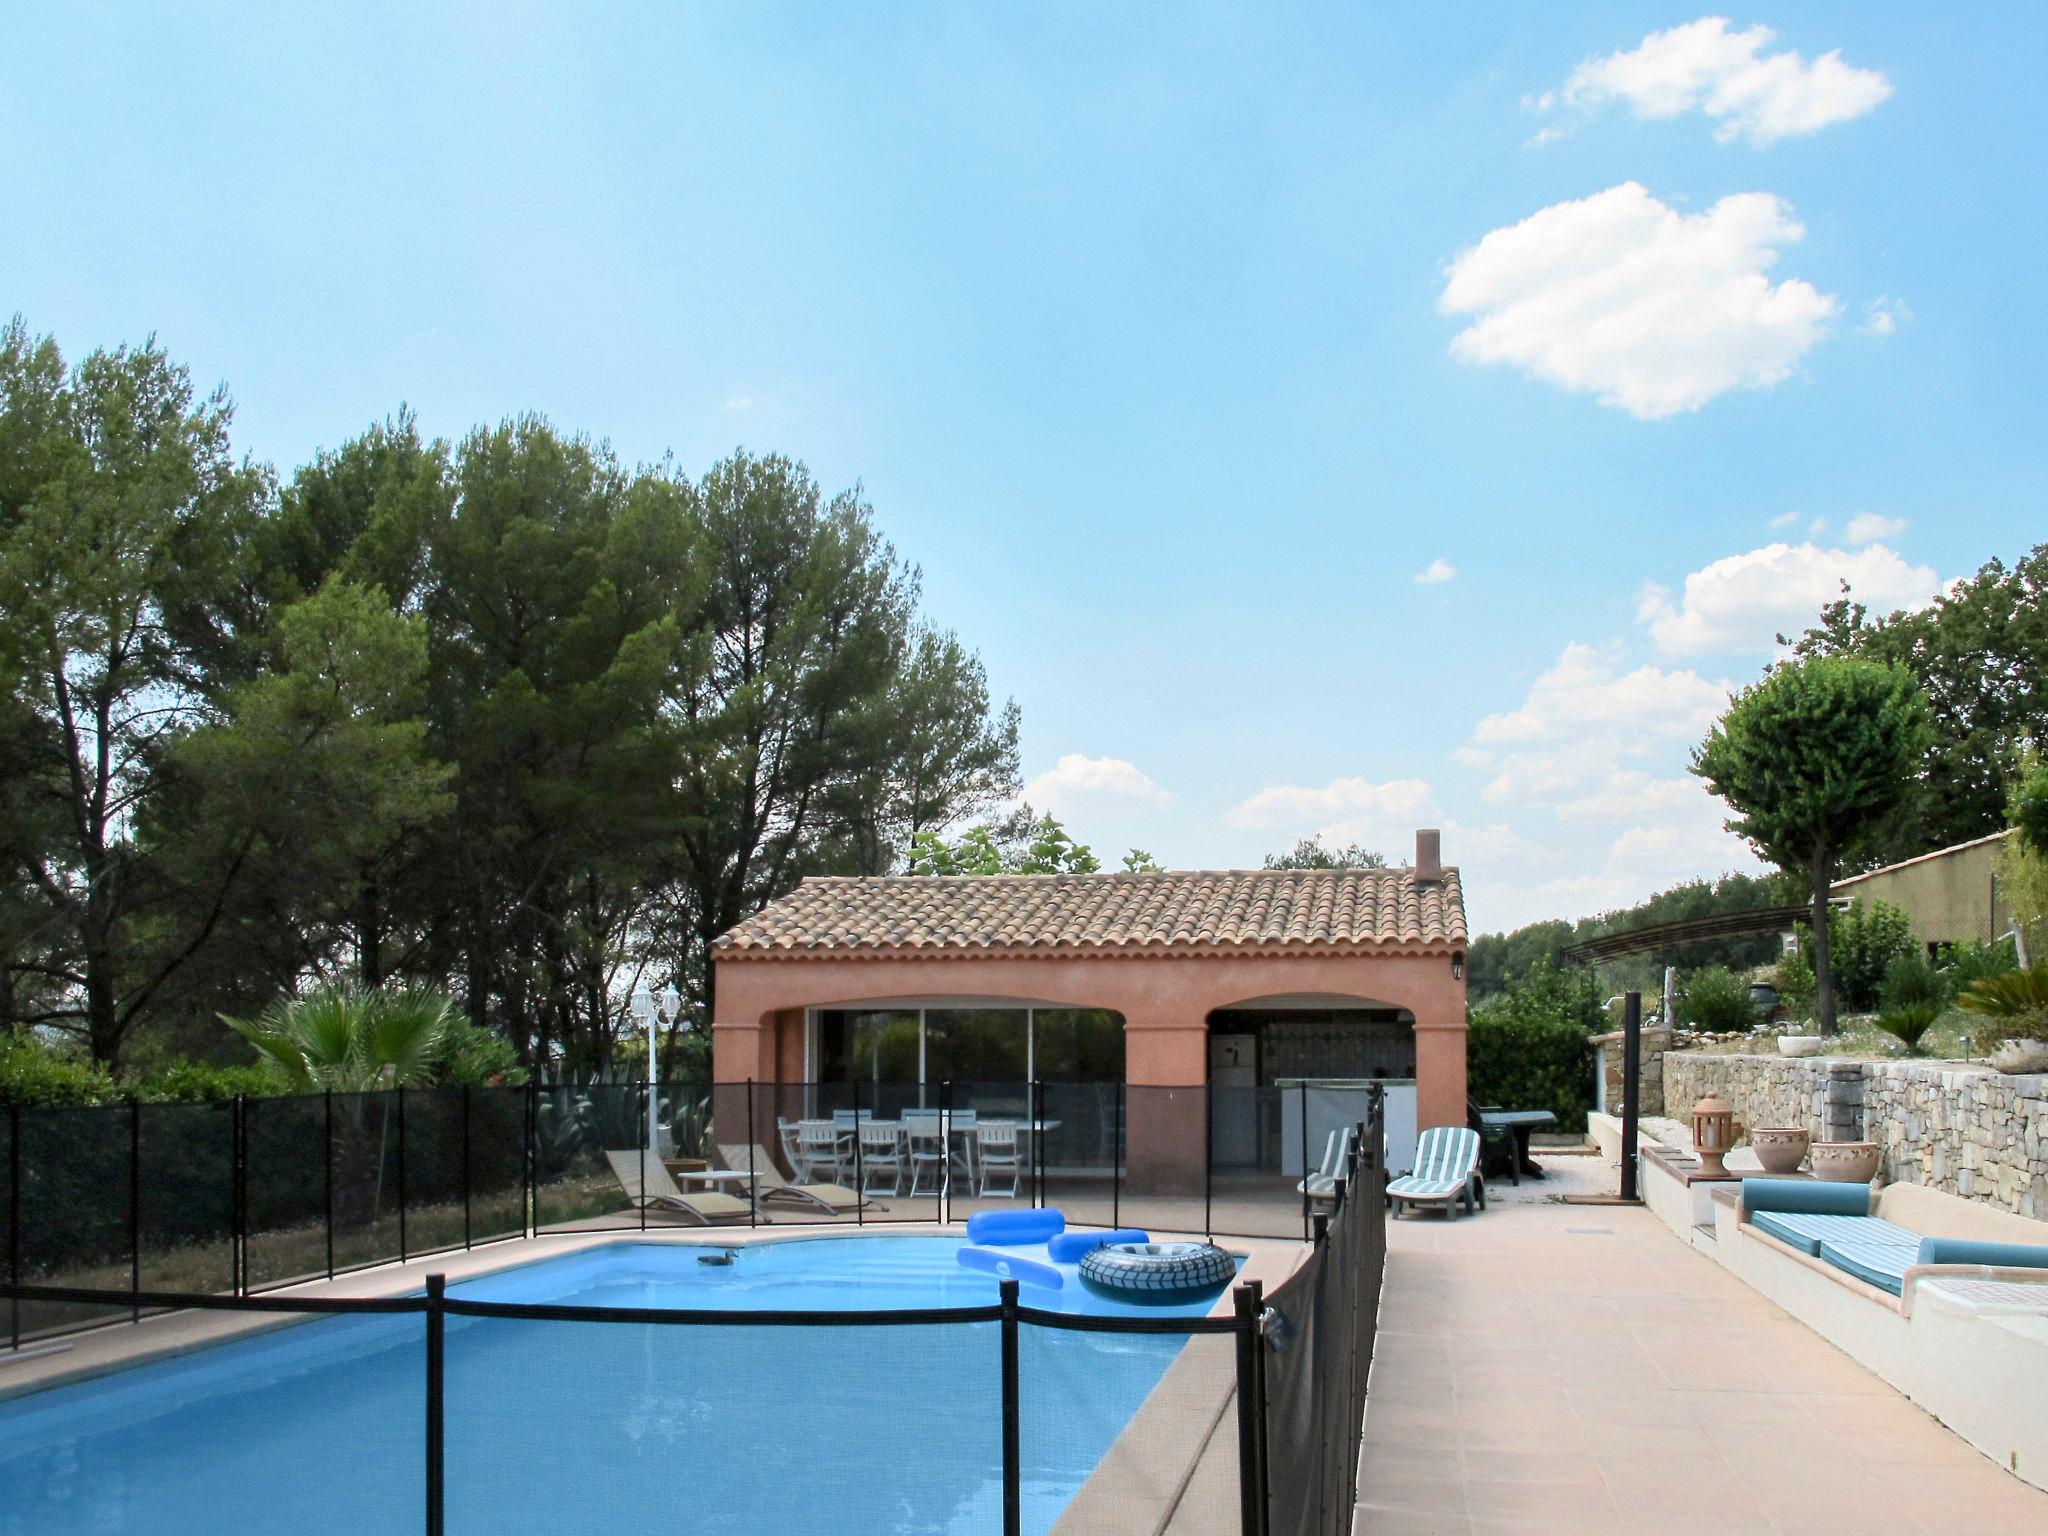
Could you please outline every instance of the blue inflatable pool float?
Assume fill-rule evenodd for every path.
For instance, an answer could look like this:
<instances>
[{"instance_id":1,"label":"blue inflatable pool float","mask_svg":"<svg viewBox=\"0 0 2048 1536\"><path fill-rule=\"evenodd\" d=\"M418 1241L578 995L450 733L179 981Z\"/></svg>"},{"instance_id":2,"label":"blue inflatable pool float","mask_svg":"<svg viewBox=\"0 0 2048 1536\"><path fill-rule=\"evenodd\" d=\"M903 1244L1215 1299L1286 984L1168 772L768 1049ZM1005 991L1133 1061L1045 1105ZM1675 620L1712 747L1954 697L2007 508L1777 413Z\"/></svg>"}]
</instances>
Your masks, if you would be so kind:
<instances>
[{"instance_id":1,"label":"blue inflatable pool float","mask_svg":"<svg viewBox=\"0 0 2048 1536\"><path fill-rule=\"evenodd\" d=\"M1144 1244L1150 1241L1148 1232L1136 1229L1118 1229L1098 1232L1079 1231L1064 1233L1051 1239L1047 1245L1051 1259L1057 1263L1077 1263L1088 1253L1101 1246L1119 1243Z\"/></svg>"},{"instance_id":2,"label":"blue inflatable pool float","mask_svg":"<svg viewBox=\"0 0 2048 1536\"><path fill-rule=\"evenodd\" d=\"M1063 1232L1066 1224L1063 1212L1055 1208L1043 1208L982 1212L971 1216L967 1223L967 1237L971 1243L1002 1246L1044 1243Z\"/></svg>"},{"instance_id":3,"label":"blue inflatable pool float","mask_svg":"<svg viewBox=\"0 0 2048 1536\"><path fill-rule=\"evenodd\" d=\"M1064 1275L1049 1264L984 1247L964 1246L957 1251L958 1262L964 1267L986 1271L1001 1278L1014 1279L1023 1284L1059 1291L1064 1285Z\"/></svg>"}]
</instances>

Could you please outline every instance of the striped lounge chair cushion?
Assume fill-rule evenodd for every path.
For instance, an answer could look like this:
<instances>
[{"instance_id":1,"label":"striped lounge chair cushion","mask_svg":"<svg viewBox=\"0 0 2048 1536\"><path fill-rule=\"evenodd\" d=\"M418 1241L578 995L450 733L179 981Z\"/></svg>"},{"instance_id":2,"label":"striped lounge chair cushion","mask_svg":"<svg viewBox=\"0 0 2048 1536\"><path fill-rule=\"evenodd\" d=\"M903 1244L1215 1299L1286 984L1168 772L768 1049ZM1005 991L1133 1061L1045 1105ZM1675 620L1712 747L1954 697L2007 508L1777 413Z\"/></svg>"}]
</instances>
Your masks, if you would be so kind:
<instances>
[{"instance_id":1,"label":"striped lounge chair cushion","mask_svg":"<svg viewBox=\"0 0 2048 1536\"><path fill-rule=\"evenodd\" d=\"M1411 1173L1393 1181L1387 1187L1388 1195L1409 1200L1437 1200L1457 1197L1466 1191L1476 1166L1480 1147L1479 1135L1466 1127L1434 1127L1424 1132L1417 1146L1417 1165Z\"/></svg>"}]
</instances>

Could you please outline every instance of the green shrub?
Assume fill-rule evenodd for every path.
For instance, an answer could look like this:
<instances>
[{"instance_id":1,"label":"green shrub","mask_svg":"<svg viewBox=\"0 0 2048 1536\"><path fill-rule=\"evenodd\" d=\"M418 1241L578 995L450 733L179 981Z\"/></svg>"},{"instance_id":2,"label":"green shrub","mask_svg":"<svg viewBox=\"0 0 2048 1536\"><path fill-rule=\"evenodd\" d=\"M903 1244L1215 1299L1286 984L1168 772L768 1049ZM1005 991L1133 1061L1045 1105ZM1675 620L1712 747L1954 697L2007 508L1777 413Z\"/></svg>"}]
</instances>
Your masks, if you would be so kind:
<instances>
[{"instance_id":1,"label":"green shrub","mask_svg":"<svg viewBox=\"0 0 2048 1536\"><path fill-rule=\"evenodd\" d=\"M210 1102L231 1099L239 1095L254 1097L276 1095L283 1085L274 1074L257 1065L222 1066L179 1058L160 1070L134 1081L131 1091L139 1098L153 1102Z\"/></svg>"},{"instance_id":2,"label":"green shrub","mask_svg":"<svg viewBox=\"0 0 2048 1536\"><path fill-rule=\"evenodd\" d=\"M1695 1028L1713 1033L1747 1032L1758 1022L1759 1014L1751 995L1750 983L1722 966L1707 966L1689 973L1684 977L1679 990L1678 1005L1680 1021Z\"/></svg>"},{"instance_id":3,"label":"green shrub","mask_svg":"<svg viewBox=\"0 0 2048 1536\"><path fill-rule=\"evenodd\" d=\"M1880 901L1867 905L1859 899L1847 909L1831 909L1829 917L1830 952L1838 998L1845 1010L1866 1012L1878 1007L1883 980L1892 960L1914 948L1910 920L1902 910Z\"/></svg>"},{"instance_id":4,"label":"green shrub","mask_svg":"<svg viewBox=\"0 0 2048 1536\"><path fill-rule=\"evenodd\" d=\"M1953 1000L1977 982L2005 975L2018 968L2015 946L2009 938L1988 944L1974 941L1966 941L1947 946L1942 955L1940 967L1949 998Z\"/></svg>"},{"instance_id":5,"label":"green shrub","mask_svg":"<svg viewBox=\"0 0 2048 1536\"><path fill-rule=\"evenodd\" d=\"M9 1031L0 1033L0 1101L10 1101L27 1106L109 1103L124 1098L124 1092L103 1067L56 1052L27 1035Z\"/></svg>"},{"instance_id":6,"label":"green shrub","mask_svg":"<svg viewBox=\"0 0 2048 1536\"><path fill-rule=\"evenodd\" d=\"M2048 1034L2048 961L1975 982L1957 998L1957 1007L1989 1021L1981 1032L1986 1047L2007 1039L2038 1038Z\"/></svg>"},{"instance_id":7,"label":"green shrub","mask_svg":"<svg viewBox=\"0 0 2048 1536\"><path fill-rule=\"evenodd\" d=\"M1902 1009L1931 1005L1937 1017L1949 999L1944 979L1919 951L1909 951L1893 958L1886 969L1880 991L1883 1012L1890 1014Z\"/></svg>"},{"instance_id":8,"label":"green shrub","mask_svg":"<svg viewBox=\"0 0 2048 1536\"><path fill-rule=\"evenodd\" d=\"M1548 1109L1557 1116L1559 1130L1582 1133L1594 1098L1594 1066L1587 1030L1576 1019L1518 1015L1508 1008L1489 1006L1474 1012L1468 1026L1468 1091L1474 1102L1514 1109Z\"/></svg>"}]
</instances>

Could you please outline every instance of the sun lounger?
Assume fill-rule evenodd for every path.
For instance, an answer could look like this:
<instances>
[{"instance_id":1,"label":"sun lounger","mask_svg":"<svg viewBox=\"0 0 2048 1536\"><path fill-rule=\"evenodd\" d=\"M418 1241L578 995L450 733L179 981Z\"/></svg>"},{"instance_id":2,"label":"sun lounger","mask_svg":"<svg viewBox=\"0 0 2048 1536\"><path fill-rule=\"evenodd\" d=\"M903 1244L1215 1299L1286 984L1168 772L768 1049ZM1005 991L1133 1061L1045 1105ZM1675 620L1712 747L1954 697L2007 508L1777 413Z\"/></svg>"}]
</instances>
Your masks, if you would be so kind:
<instances>
[{"instance_id":1,"label":"sun lounger","mask_svg":"<svg viewBox=\"0 0 2048 1536\"><path fill-rule=\"evenodd\" d=\"M877 1202L866 1200L856 1190L834 1183L792 1183L784 1179L772 1157L758 1144L751 1148L751 1163L746 1145L718 1144L718 1154L729 1170L750 1172L757 1199L763 1207L773 1202L797 1204L832 1214L846 1214L861 1208L886 1209Z\"/></svg>"},{"instance_id":2,"label":"sun lounger","mask_svg":"<svg viewBox=\"0 0 2048 1536\"><path fill-rule=\"evenodd\" d=\"M1418 1141L1414 1171L1387 1184L1386 1194L1397 1217L1404 1205L1441 1204L1449 1218L1455 1219L1457 1206L1461 1201L1469 1212L1474 1209L1476 1180L1481 1144L1479 1134L1464 1126L1437 1126L1425 1130Z\"/></svg>"},{"instance_id":3,"label":"sun lounger","mask_svg":"<svg viewBox=\"0 0 2048 1536\"><path fill-rule=\"evenodd\" d=\"M1337 1182L1345 1177L1356 1131L1351 1126L1330 1132L1321 1166L1298 1183L1297 1190L1313 1200L1334 1200Z\"/></svg>"},{"instance_id":4,"label":"sun lounger","mask_svg":"<svg viewBox=\"0 0 2048 1536\"><path fill-rule=\"evenodd\" d=\"M706 1225L749 1219L754 1211L748 1202L717 1192L682 1193L659 1158L644 1148L638 1151L607 1150L606 1156L618 1181L635 1206L689 1217Z\"/></svg>"}]
</instances>

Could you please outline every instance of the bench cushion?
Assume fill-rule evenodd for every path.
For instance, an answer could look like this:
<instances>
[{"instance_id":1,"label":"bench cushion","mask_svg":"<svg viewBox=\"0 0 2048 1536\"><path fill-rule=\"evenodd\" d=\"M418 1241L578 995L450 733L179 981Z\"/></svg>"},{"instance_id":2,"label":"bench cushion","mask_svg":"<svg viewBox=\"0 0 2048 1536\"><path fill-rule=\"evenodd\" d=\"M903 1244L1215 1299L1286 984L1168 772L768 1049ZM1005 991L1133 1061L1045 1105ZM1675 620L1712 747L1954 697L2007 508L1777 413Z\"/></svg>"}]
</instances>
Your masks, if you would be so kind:
<instances>
[{"instance_id":1,"label":"bench cushion","mask_svg":"<svg viewBox=\"0 0 2048 1536\"><path fill-rule=\"evenodd\" d=\"M1784 1179L1744 1178L1740 1189L1743 1212L1769 1211L1807 1215L1868 1216L1871 1210L1871 1192L1867 1185Z\"/></svg>"},{"instance_id":2,"label":"bench cushion","mask_svg":"<svg viewBox=\"0 0 2048 1536\"><path fill-rule=\"evenodd\" d=\"M1922 1240L1921 1235L1877 1217L1863 1216L1816 1215L1765 1210L1756 1212L1751 1219L1751 1225L1810 1255L1818 1255L1822 1241L1895 1246L1916 1250Z\"/></svg>"},{"instance_id":3,"label":"bench cushion","mask_svg":"<svg viewBox=\"0 0 2048 1536\"><path fill-rule=\"evenodd\" d=\"M2030 1245L1977 1241L1953 1238L1929 1237L1919 1243L1916 1256L1918 1265L1951 1264L2019 1268L2048 1268L2048 1245Z\"/></svg>"},{"instance_id":4,"label":"bench cushion","mask_svg":"<svg viewBox=\"0 0 2048 1536\"><path fill-rule=\"evenodd\" d=\"M1914 1249L1896 1245L1825 1241L1820 1244L1818 1255L1823 1261L1893 1295L1902 1295L1905 1270L1915 1262L1916 1254Z\"/></svg>"}]
</instances>

